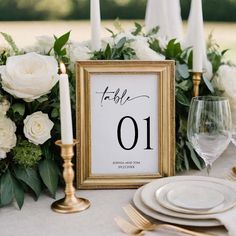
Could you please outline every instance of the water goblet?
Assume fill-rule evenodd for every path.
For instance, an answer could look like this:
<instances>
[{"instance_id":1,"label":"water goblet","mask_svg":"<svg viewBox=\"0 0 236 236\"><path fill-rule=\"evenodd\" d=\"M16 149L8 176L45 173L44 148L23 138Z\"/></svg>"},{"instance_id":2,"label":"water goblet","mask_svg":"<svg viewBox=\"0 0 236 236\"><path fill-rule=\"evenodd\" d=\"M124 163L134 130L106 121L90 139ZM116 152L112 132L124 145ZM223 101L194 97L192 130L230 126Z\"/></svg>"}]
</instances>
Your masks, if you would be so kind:
<instances>
[{"instance_id":1,"label":"water goblet","mask_svg":"<svg viewBox=\"0 0 236 236\"><path fill-rule=\"evenodd\" d=\"M214 96L201 96L197 97L193 97L191 102L188 119L187 128L187 133L188 139L197 153L204 161L207 168L208 175L213 162L224 152L231 140L232 130L231 131L232 125L231 114L229 102L227 98Z\"/></svg>"}]
</instances>

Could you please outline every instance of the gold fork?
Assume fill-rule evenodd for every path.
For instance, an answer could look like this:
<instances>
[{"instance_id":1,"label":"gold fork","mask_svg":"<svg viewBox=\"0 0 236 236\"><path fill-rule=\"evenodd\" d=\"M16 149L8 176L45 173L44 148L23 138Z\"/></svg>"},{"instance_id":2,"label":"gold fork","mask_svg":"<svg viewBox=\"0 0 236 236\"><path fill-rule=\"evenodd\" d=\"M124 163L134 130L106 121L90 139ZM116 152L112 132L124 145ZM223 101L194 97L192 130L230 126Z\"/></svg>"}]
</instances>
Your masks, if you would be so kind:
<instances>
[{"instance_id":1,"label":"gold fork","mask_svg":"<svg viewBox=\"0 0 236 236\"><path fill-rule=\"evenodd\" d=\"M231 181L232 181L236 182L236 177L234 175L233 177L233 173L232 175L231 173L227 175L226 178L227 179Z\"/></svg>"},{"instance_id":2,"label":"gold fork","mask_svg":"<svg viewBox=\"0 0 236 236\"><path fill-rule=\"evenodd\" d=\"M120 217L115 217L114 219L116 223L120 228L123 232L129 235L133 235L138 236L144 235L144 230L137 227L130 223L124 219Z\"/></svg>"},{"instance_id":3,"label":"gold fork","mask_svg":"<svg viewBox=\"0 0 236 236\"><path fill-rule=\"evenodd\" d=\"M232 181L236 182L236 175L235 170L236 172L235 167L233 167L231 172L228 174L227 174L225 178L231 181Z\"/></svg>"},{"instance_id":4,"label":"gold fork","mask_svg":"<svg viewBox=\"0 0 236 236\"><path fill-rule=\"evenodd\" d=\"M204 233L197 232L190 230L185 229L180 227L168 224L158 224L158 225L151 222L138 212L131 204L128 205L124 207L123 208L126 213L136 226L141 229L147 231L162 228L166 228L170 229L186 234L194 236L212 236L212 235Z\"/></svg>"}]
</instances>

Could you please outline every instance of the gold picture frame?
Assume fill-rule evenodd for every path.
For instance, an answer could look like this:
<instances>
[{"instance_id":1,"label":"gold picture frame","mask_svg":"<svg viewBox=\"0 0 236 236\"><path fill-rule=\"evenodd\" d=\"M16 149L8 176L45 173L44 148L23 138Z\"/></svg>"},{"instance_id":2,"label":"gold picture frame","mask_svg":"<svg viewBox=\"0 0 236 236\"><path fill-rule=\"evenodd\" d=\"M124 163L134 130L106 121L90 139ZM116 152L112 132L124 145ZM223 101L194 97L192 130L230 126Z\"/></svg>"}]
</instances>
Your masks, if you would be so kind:
<instances>
[{"instance_id":1,"label":"gold picture frame","mask_svg":"<svg viewBox=\"0 0 236 236\"><path fill-rule=\"evenodd\" d=\"M167 176L171 176L175 174L175 83L175 65L174 61L93 61L78 61L76 64L76 136L79 141L76 151L76 172L77 188L82 189L125 188L136 188L151 181L151 180ZM158 167L158 171L154 173L145 173L139 161L138 167L143 171L124 170L134 172L122 174L123 169L120 173L115 172L110 174L110 169L107 169L107 173L104 172L105 166L101 174L98 165L96 166L97 170L93 173L93 162L97 163L98 159L94 159L97 153L103 153L102 148L95 142L101 142L97 139L92 141L93 136L93 132L99 135L101 131L97 131L99 123L96 119L97 114L96 111L96 102L92 103L95 92L94 87L99 86L102 77L110 77L113 79L107 79L103 81L107 81L123 83L130 81L128 85L135 89L135 84L143 77L148 78L157 78L150 80L157 84L156 92L152 95L158 97L157 106L155 111L157 122L158 132L152 132L153 138L156 134L155 140L158 140L156 149L157 156L151 156L152 160L157 162ZM130 148L123 147L122 151L125 153L130 153ZM118 165L118 168L132 168L128 165ZM132 87L129 76L136 78ZM104 99L104 93L102 102L108 103L109 96ZM153 86L148 87L147 83L142 82L151 92ZM128 79L117 79L120 75ZM101 167L104 163L104 159L100 159ZM96 158L105 158L103 154ZM115 158L116 154L114 150L114 155L109 155ZM108 106L115 107L110 102ZM111 154L110 146L108 144L108 149ZM132 117L126 116L127 120ZM137 101L141 102L141 99L137 99ZM115 160L112 165L116 165ZM148 164L145 166L152 168ZM149 155L153 152L148 151ZM145 150L153 148L145 148Z\"/></svg>"}]
</instances>

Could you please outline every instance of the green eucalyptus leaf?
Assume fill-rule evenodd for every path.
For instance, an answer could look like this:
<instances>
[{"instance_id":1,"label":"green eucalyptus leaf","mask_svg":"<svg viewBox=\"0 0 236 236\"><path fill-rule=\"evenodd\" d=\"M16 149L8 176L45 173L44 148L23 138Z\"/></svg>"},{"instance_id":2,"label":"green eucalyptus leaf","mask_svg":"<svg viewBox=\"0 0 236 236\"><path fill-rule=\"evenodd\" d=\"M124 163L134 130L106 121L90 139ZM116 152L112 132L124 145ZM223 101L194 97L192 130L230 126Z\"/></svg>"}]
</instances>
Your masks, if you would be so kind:
<instances>
[{"instance_id":1,"label":"green eucalyptus leaf","mask_svg":"<svg viewBox=\"0 0 236 236\"><path fill-rule=\"evenodd\" d=\"M111 33L113 38L117 35L110 29L108 28L104 28L110 33Z\"/></svg>"},{"instance_id":2,"label":"green eucalyptus leaf","mask_svg":"<svg viewBox=\"0 0 236 236\"><path fill-rule=\"evenodd\" d=\"M65 57L67 53L66 48L65 48L61 50L60 55L61 57L65 58L64 55Z\"/></svg>"},{"instance_id":3,"label":"green eucalyptus leaf","mask_svg":"<svg viewBox=\"0 0 236 236\"><path fill-rule=\"evenodd\" d=\"M213 72L214 73L216 73L218 69L221 64L222 57L221 53L216 52L212 52L208 54L208 57L212 64Z\"/></svg>"},{"instance_id":4,"label":"green eucalyptus leaf","mask_svg":"<svg viewBox=\"0 0 236 236\"><path fill-rule=\"evenodd\" d=\"M151 36L157 34L160 28L161 27L157 26L153 28L148 32L147 36Z\"/></svg>"},{"instance_id":5,"label":"green eucalyptus leaf","mask_svg":"<svg viewBox=\"0 0 236 236\"><path fill-rule=\"evenodd\" d=\"M53 47L55 52L59 55L64 55L64 52L66 52L61 49L65 46L69 39L70 35L70 31L65 34L56 39L54 43L54 47Z\"/></svg>"},{"instance_id":6,"label":"green eucalyptus leaf","mask_svg":"<svg viewBox=\"0 0 236 236\"><path fill-rule=\"evenodd\" d=\"M13 185L10 172L8 170L6 173L1 176L0 183L0 191L1 205L6 205L10 203L13 199L14 195L13 190Z\"/></svg>"},{"instance_id":7,"label":"green eucalyptus leaf","mask_svg":"<svg viewBox=\"0 0 236 236\"><path fill-rule=\"evenodd\" d=\"M143 29L142 25L136 22L134 23L135 25L135 30L131 33L136 36L137 35L139 35L142 31L142 27Z\"/></svg>"},{"instance_id":8,"label":"green eucalyptus leaf","mask_svg":"<svg viewBox=\"0 0 236 236\"><path fill-rule=\"evenodd\" d=\"M58 184L59 171L57 166L55 162L49 159L44 159L44 160L40 162L39 167L39 172L44 184L45 184L52 195L54 197L55 197L56 191Z\"/></svg>"},{"instance_id":9,"label":"green eucalyptus leaf","mask_svg":"<svg viewBox=\"0 0 236 236\"><path fill-rule=\"evenodd\" d=\"M42 102L48 101L48 97L49 96L45 95L40 97L36 100L40 103L44 103Z\"/></svg>"},{"instance_id":10,"label":"green eucalyptus leaf","mask_svg":"<svg viewBox=\"0 0 236 236\"><path fill-rule=\"evenodd\" d=\"M35 169L31 168L19 167L15 167L14 170L17 179L18 179L22 181L32 189L35 194L36 198L37 200L42 190L41 182L39 177L38 174Z\"/></svg>"},{"instance_id":11,"label":"green eucalyptus leaf","mask_svg":"<svg viewBox=\"0 0 236 236\"><path fill-rule=\"evenodd\" d=\"M12 181L14 188L14 195L19 208L21 209L23 205L24 201L24 190L20 183L12 176Z\"/></svg>"},{"instance_id":12,"label":"green eucalyptus leaf","mask_svg":"<svg viewBox=\"0 0 236 236\"><path fill-rule=\"evenodd\" d=\"M189 142L186 142L186 144L190 152L191 159L192 159L194 163L200 171L202 169L201 164L192 146Z\"/></svg>"},{"instance_id":13,"label":"green eucalyptus leaf","mask_svg":"<svg viewBox=\"0 0 236 236\"><path fill-rule=\"evenodd\" d=\"M187 91L191 89L192 88L192 84L191 80L185 80L180 83L175 86L179 88L180 88L184 91Z\"/></svg>"},{"instance_id":14,"label":"green eucalyptus leaf","mask_svg":"<svg viewBox=\"0 0 236 236\"><path fill-rule=\"evenodd\" d=\"M189 54L187 62L189 70L190 69L192 69L193 59L193 50L191 50Z\"/></svg>"},{"instance_id":15,"label":"green eucalyptus leaf","mask_svg":"<svg viewBox=\"0 0 236 236\"><path fill-rule=\"evenodd\" d=\"M163 55L162 47L161 49L160 44L158 40L156 39L152 39L154 40L149 41L149 47L153 50L159 53L162 53Z\"/></svg>"},{"instance_id":16,"label":"green eucalyptus leaf","mask_svg":"<svg viewBox=\"0 0 236 236\"><path fill-rule=\"evenodd\" d=\"M107 59L111 58L111 54L112 52L111 48L109 44L107 44L104 54Z\"/></svg>"},{"instance_id":17,"label":"green eucalyptus leaf","mask_svg":"<svg viewBox=\"0 0 236 236\"><path fill-rule=\"evenodd\" d=\"M227 52L230 50L228 49L226 49L222 51L221 54L222 56Z\"/></svg>"},{"instance_id":18,"label":"green eucalyptus leaf","mask_svg":"<svg viewBox=\"0 0 236 236\"><path fill-rule=\"evenodd\" d=\"M186 151L184 148L183 151L184 162L186 170L187 170L191 169L189 167L189 163L188 158L186 152Z\"/></svg>"},{"instance_id":19,"label":"green eucalyptus leaf","mask_svg":"<svg viewBox=\"0 0 236 236\"><path fill-rule=\"evenodd\" d=\"M121 49L124 45L126 42L126 37L122 37L124 38L121 38L118 42L115 47L118 49Z\"/></svg>"},{"instance_id":20,"label":"green eucalyptus leaf","mask_svg":"<svg viewBox=\"0 0 236 236\"><path fill-rule=\"evenodd\" d=\"M177 70L181 77L185 79L186 79L190 76L188 66L185 64L181 64L177 63Z\"/></svg>"},{"instance_id":21,"label":"green eucalyptus leaf","mask_svg":"<svg viewBox=\"0 0 236 236\"><path fill-rule=\"evenodd\" d=\"M25 114L25 104L23 103L16 103L12 105L11 108L14 113L17 113L22 116Z\"/></svg>"},{"instance_id":22,"label":"green eucalyptus leaf","mask_svg":"<svg viewBox=\"0 0 236 236\"><path fill-rule=\"evenodd\" d=\"M180 89L176 89L176 98L177 102L185 106L190 106L190 102L188 98L186 96Z\"/></svg>"},{"instance_id":23,"label":"green eucalyptus leaf","mask_svg":"<svg viewBox=\"0 0 236 236\"><path fill-rule=\"evenodd\" d=\"M177 56L181 54L182 52L181 46L179 42L176 43L176 39L171 39L173 40L170 40L167 46L166 51L166 57L170 59L174 59L178 57Z\"/></svg>"},{"instance_id":24,"label":"green eucalyptus leaf","mask_svg":"<svg viewBox=\"0 0 236 236\"><path fill-rule=\"evenodd\" d=\"M51 116L52 118L56 118L59 117L59 110L56 108L55 107L52 111Z\"/></svg>"},{"instance_id":25,"label":"green eucalyptus leaf","mask_svg":"<svg viewBox=\"0 0 236 236\"><path fill-rule=\"evenodd\" d=\"M174 53L174 45L175 39L173 39L169 41L166 49L166 55L169 57L173 57Z\"/></svg>"}]
</instances>

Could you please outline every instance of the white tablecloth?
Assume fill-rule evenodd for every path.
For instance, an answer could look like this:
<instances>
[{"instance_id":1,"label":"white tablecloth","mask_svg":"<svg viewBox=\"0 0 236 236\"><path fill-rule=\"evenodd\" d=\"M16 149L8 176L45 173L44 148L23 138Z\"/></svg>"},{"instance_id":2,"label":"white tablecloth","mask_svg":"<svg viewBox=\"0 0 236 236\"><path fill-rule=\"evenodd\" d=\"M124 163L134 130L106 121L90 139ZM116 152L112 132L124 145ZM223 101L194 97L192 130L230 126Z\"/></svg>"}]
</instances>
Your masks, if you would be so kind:
<instances>
[{"instance_id":1,"label":"white tablecloth","mask_svg":"<svg viewBox=\"0 0 236 236\"><path fill-rule=\"evenodd\" d=\"M122 210L122 206L124 206L131 202L135 190L88 190L84 191L77 191L77 195L87 198L92 202L91 208L81 213L69 214L67 215L55 213L50 209L50 205L55 200L43 194L36 203L31 196L26 196L24 205L21 211L17 210L14 204L8 206L0 209L0 236L94 236L103 236L124 235L116 225L113 219L116 216L121 216L128 219ZM232 144L226 151L214 164L210 176L223 177L229 172L231 167L236 164L236 147L235 148ZM214 233L221 236L228 235L224 227L218 227L216 228L195 228L196 230ZM206 175L206 170L200 171L194 171L193 170L181 174L188 175ZM160 231L158 235L179 235L177 234L164 231ZM57 195L57 199L61 198L64 192L60 191ZM146 235L157 235L157 233L149 233Z\"/></svg>"}]
</instances>

